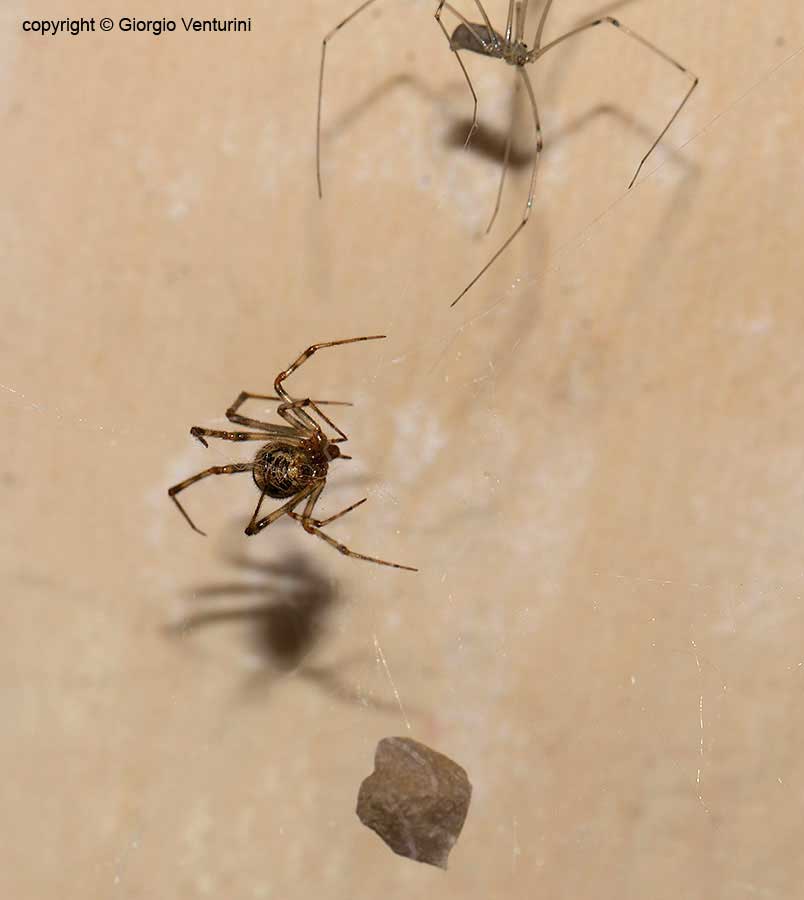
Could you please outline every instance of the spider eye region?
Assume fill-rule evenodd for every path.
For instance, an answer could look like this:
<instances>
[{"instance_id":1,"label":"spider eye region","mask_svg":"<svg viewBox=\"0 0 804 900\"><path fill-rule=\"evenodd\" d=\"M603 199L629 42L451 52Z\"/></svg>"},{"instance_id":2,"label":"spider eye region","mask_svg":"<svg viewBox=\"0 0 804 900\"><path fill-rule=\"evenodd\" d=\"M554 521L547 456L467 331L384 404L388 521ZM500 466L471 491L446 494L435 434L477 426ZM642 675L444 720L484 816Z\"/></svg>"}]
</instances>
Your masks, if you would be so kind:
<instances>
[{"instance_id":1,"label":"spider eye region","mask_svg":"<svg viewBox=\"0 0 804 900\"><path fill-rule=\"evenodd\" d=\"M507 60L510 64L518 66L524 66L529 60L529 51L527 45L522 42L518 42L513 47Z\"/></svg>"}]
</instances>

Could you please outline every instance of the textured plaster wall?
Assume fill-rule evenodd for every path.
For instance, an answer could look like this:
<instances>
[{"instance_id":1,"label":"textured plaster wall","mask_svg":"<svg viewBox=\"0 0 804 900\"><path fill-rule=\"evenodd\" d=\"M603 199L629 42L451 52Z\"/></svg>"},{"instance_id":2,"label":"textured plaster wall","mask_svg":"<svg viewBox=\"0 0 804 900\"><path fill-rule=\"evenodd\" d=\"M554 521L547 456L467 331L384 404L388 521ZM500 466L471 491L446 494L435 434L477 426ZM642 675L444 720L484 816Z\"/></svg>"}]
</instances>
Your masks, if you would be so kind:
<instances>
[{"instance_id":1,"label":"textured plaster wall","mask_svg":"<svg viewBox=\"0 0 804 900\"><path fill-rule=\"evenodd\" d=\"M494 204L514 74L495 60L466 59L478 92L481 129L471 150L461 151L472 102L425 0L383 0L330 43L323 134L325 199L316 198L314 131L320 37L352 8L346 0L99 3L6 0L0 13L0 304L0 414L4 438L0 478L0 682L2 686L0 895L32 898L550 898L554 900L792 900L802 889L804 590L804 326L802 234L804 223L804 10L798 0L634 0L605 7L700 74L702 84L631 192L625 190L635 165L685 89L683 77L610 29L582 36L533 69L546 143L532 220L510 250L453 311L448 304L518 221L527 189L530 130L525 107L519 111L511 175L495 231L479 239ZM249 540L241 533L258 497L247 475L206 480L183 496L207 539L192 533L166 498L166 487L207 466L242 458L248 447L191 441L191 424L216 426L239 390L268 391L275 374L311 342L378 332L388 340L321 353L293 381L296 394L355 401L338 415L355 461L334 464L322 511L370 499L331 531L356 549L420 567L417 576L343 558L287 520ZM473 804L447 874L394 856L353 815L358 783L370 770L377 739L408 734L452 756L470 772ZM96 34L45 38L21 32L25 17L252 17L251 34ZM555 35L604 9L587 0L556 0L547 33ZM505 3L493 0L489 15L504 21Z\"/></svg>"}]
</instances>

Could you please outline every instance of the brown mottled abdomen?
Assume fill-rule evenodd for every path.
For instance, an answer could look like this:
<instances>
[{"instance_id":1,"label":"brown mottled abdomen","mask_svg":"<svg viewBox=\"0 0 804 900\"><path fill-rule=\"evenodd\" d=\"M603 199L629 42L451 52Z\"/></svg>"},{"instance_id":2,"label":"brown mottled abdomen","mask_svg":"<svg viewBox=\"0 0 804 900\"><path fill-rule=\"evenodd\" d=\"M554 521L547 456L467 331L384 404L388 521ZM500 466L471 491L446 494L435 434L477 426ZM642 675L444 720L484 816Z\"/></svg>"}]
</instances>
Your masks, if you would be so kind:
<instances>
[{"instance_id":1,"label":"brown mottled abdomen","mask_svg":"<svg viewBox=\"0 0 804 900\"><path fill-rule=\"evenodd\" d=\"M271 498L280 499L291 497L309 485L311 482L325 477L327 473L327 462L313 455L304 448L276 443L271 443L262 447L255 457L253 475L257 487Z\"/></svg>"}]
</instances>

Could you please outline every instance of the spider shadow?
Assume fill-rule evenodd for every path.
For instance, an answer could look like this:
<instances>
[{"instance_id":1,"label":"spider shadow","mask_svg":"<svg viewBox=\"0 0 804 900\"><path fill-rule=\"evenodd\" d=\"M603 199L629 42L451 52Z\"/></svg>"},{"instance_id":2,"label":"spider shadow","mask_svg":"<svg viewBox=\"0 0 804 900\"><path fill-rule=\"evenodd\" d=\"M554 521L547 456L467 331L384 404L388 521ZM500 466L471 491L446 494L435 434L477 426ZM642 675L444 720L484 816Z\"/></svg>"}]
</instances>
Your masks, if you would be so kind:
<instances>
[{"instance_id":1,"label":"spider shadow","mask_svg":"<svg viewBox=\"0 0 804 900\"><path fill-rule=\"evenodd\" d=\"M443 98L418 78L407 73L397 73L387 78L359 99L354 102L329 125L322 127L321 132L322 143L326 140L330 140L341 132L351 128L362 119L381 101L395 92L402 90L408 90L413 92L430 105L435 105L443 102Z\"/></svg>"},{"instance_id":2,"label":"spider shadow","mask_svg":"<svg viewBox=\"0 0 804 900\"><path fill-rule=\"evenodd\" d=\"M667 161L681 174L672 199L657 226L652 240L646 243L648 257L637 265L641 269L662 266L688 212L700 172L699 166L673 144L662 145L661 151ZM498 349L490 355L499 374L509 353L509 348L520 343L523 335L531 333L539 314L539 305L536 301L517 305L503 302L503 297L484 310L480 309L473 319L482 319L488 316L498 320L494 345ZM655 135L651 128L620 108L610 104L601 104L586 111L550 134L542 159L543 166L552 146L569 139L600 119L611 120L615 127L628 129L649 145ZM507 133L486 130L476 132L475 152L503 163ZM534 160L535 150L517 150L513 143L508 161L512 169L528 169ZM462 147L469 121L463 121L456 124L449 137ZM652 249L659 242L665 252L659 261ZM464 409L474 401L470 395L458 402ZM539 284L546 275L537 273L533 276L535 284ZM480 232L477 240L487 240L491 236ZM534 202L538 203L538 191Z\"/></svg>"},{"instance_id":3,"label":"spider shadow","mask_svg":"<svg viewBox=\"0 0 804 900\"><path fill-rule=\"evenodd\" d=\"M360 658L342 660L334 665L316 665L306 661L327 636L328 618L339 601L339 594L334 582L313 564L309 555L293 551L280 562L255 561L244 554L226 554L225 561L239 573L240 578L195 587L188 591L188 599L194 604L203 606L165 627L166 634L184 638L213 626L241 623L248 626L248 647L257 660L257 670L246 678L244 690L248 696L263 691L282 677L290 674L305 679L339 702L384 712L398 713L398 706L390 702L373 699L351 685L341 671Z\"/></svg>"},{"instance_id":4,"label":"spider shadow","mask_svg":"<svg viewBox=\"0 0 804 900\"><path fill-rule=\"evenodd\" d=\"M574 136L598 119L611 119L649 143L655 136L655 131L638 121L636 117L609 103L602 103L586 111L559 129L553 130L545 141L543 158L549 154L551 146ZM478 126L467 149L482 157L503 164L508 132ZM514 170L528 168L535 160L535 151L532 146L527 148L517 147L517 142L513 139L509 156L509 167ZM455 122L448 134L448 141L453 148L464 147L467 130L471 127L471 119L465 118ZM660 148L675 164L683 167L688 171L697 168L679 149L669 143Z\"/></svg>"},{"instance_id":5,"label":"spider shadow","mask_svg":"<svg viewBox=\"0 0 804 900\"><path fill-rule=\"evenodd\" d=\"M419 78L406 72L401 72L388 77L359 99L354 102L331 123L321 128L321 141L329 140L352 127L369 113L371 109L394 92L405 89L412 91L431 106L446 105L446 94L458 96L458 91L462 93L465 89L456 78L452 87L437 92ZM446 145L463 147L472 124L471 120L461 118L450 130ZM610 13L635 1L633 0L616 0L578 19L572 27ZM513 145L510 160L511 167L521 167L532 161L532 152L515 152ZM502 160L504 154L505 136L500 143L489 136L489 149L494 148L493 158ZM483 127L478 119L478 127L469 146L483 153L481 131ZM556 71L567 71L566 63ZM445 42L444 51L448 53L452 52ZM569 48L568 52L575 53L574 48Z\"/></svg>"},{"instance_id":6,"label":"spider shadow","mask_svg":"<svg viewBox=\"0 0 804 900\"><path fill-rule=\"evenodd\" d=\"M472 128L472 120L464 115L454 123L447 134L447 142L452 149L465 148L477 155L503 165L510 131L511 140L508 163L510 170L514 171L529 168L535 160L535 154L532 117L522 91L516 90L513 95L513 125L503 131L490 129L479 121L471 141L466 146L466 136ZM543 157L549 157L550 148L578 132L600 117L616 119L649 147L656 135L654 127L643 126L634 116L608 102L599 104L558 129L553 130L549 124L542 122L545 144ZM571 68L571 62L582 51L582 44L570 40L555 64L548 67L544 88L538 91L541 96L557 96L562 82ZM631 4L635 0L617 0L605 4L573 21L571 25L561 28L558 33L568 33L580 26ZM671 144L664 142L661 149L675 162L689 169L694 165ZM516 139L523 130L527 135L527 145ZM547 39L555 37L548 34Z\"/></svg>"},{"instance_id":7,"label":"spider shadow","mask_svg":"<svg viewBox=\"0 0 804 900\"><path fill-rule=\"evenodd\" d=\"M324 200L326 200L338 179L338 165L331 171L326 164L332 151L336 149L334 139L347 132L369 114L382 101L398 91L409 91L421 98L423 107L432 107L442 103L442 98L418 78L407 73L398 73L389 77L355 100L328 125L321 125L321 158ZM313 294L321 298L332 297L332 273L337 267L333 254L333 243L326 219L321 213L321 200L310 191L309 224L310 258L315 261L308 271ZM344 179L341 189L348 189L348 182ZM314 185L311 179L310 188Z\"/></svg>"},{"instance_id":8,"label":"spider shadow","mask_svg":"<svg viewBox=\"0 0 804 900\"><path fill-rule=\"evenodd\" d=\"M674 256L672 251L683 231L683 224L689 215L701 173L701 166L673 144L666 143L661 146L662 165L675 171L677 179L639 258L635 260L631 294L634 303L643 303ZM496 379L504 378L506 363L526 335L531 333L540 314L539 302L507 303L504 296L475 314L456 330L447 348L467 331L467 341L471 342L468 332L477 327L492 332L491 340L484 334L484 352L492 362ZM650 127L615 105L601 104L586 111L551 132L550 144L565 140L586 128L597 119L610 119L619 128L627 128L648 144L656 135ZM475 152L503 163L507 133L485 129L477 132L473 138ZM448 416L463 415L476 404L484 389L468 385L461 397L452 401ZM534 151L520 151L513 142L509 160L512 169L526 168L532 164ZM454 144L462 147L470 120L457 123L449 136ZM587 352L585 332L581 331L577 337L578 349L570 351L576 355ZM482 506L468 515L486 516L487 508ZM624 304L618 315L627 316L631 311L631 304ZM546 275L536 273L533 279L534 287L538 286ZM650 177L652 169L648 169L641 178ZM540 237L528 239L546 241L543 232ZM550 145L545 145L545 156L550 153Z\"/></svg>"},{"instance_id":9,"label":"spider shadow","mask_svg":"<svg viewBox=\"0 0 804 900\"><path fill-rule=\"evenodd\" d=\"M169 627L170 632L186 635L217 624L242 622L250 623L250 647L262 664L280 672L293 671L311 653L325 633L327 614L337 600L336 590L330 581L302 553L292 553L281 563L251 561L246 555L228 556L225 560L247 578L198 586L188 592L193 602L204 604L205 608L191 612Z\"/></svg>"}]
</instances>

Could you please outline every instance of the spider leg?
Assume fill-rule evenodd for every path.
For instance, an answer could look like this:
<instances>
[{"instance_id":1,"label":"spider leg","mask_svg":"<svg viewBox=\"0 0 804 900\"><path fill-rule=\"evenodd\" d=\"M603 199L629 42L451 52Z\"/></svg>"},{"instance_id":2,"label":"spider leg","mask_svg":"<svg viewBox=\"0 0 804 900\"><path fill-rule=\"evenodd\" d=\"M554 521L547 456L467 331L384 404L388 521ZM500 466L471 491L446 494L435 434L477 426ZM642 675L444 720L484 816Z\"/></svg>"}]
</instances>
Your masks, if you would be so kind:
<instances>
[{"instance_id":1,"label":"spider leg","mask_svg":"<svg viewBox=\"0 0 804 900\"><path fill-rule=\"evenodd\" d=\"M234 423L256 428L260 428L283 427L269 424L263 421L246 417L241 415L237 412L244 402L249 399L257 399L273 401L280 403L284 402L281 397L270 395L265 395L242 391L227 410L226 415L227 419ZM351 406L351 402L339 401L324 401L318 400L314 402L320 405L332 405Z\"/></svg>"},{"instance_id":2,"label":"spider leg","mask_svg":"<svg viewBox=\"0 0 804 900\"><path fill-rule=\"evenodd\" d=\"M489 34L493 36L498 50L501 49L501 45L494 29L491 24L490 20L480 0L474 0L475 4L477 7L485 24ZM455 14L455 10L450 7L451 11Z\"/></svg>"},{"instance_id":3,"label":"spider leg","mask_svg":"<svg viewBox=\"0 0 804 900\"><path fill-rule=\"evenodd\" d=\"M515 87L515 93L512 101L511 118L509 129L506 140L503 163L494 210L486 230L486 235L490 232L499 211L506 176L509 164L513 135L516 122L517 100L520 86L520 82L516 80Z\"/></svg>"},{"instance_id":4,"label":"spider leg","mask_svg":"<svg viewBox=\"0 0 804 900\"><path fill-rule=\"evenodd\" d=\"M522 220L502 245L450 305L455 306L459 301L483 275L512 242L527 223L531 212L535 188L536 176L543 145L541 127L534 93L528 76L523 67L517 65L517 70L522 78L527 91L533 113L536 139L535 148L535 156L532 168L528 195Z\"/></svg>"},{"instance_id":5,"label":"spider leg","mask_svg":"<svg viewBox=\"0 0 804 900\"><path fill-rule=\"evenodd\" d=\"M446 5L452 12L452 8L443 0L440 0L439 4L434 16L454 54L468 85L473 101L473 112L472 123L464 144L464 150L468 145L477 127L477 119L478 99L467 70L457 50L452 47L450 36L441 19L441 14L442 8Z\"/></svg>"},{"instance_id":6,"label":"spider leg","mask_svg":"<svg viewBox=\"0 0 804 900\"><path fill-rule=\"evenodd\" d=\"M302 515L300 517L292 511L288 513L294 518L300 518L305 520L309 518L316 503L324 489L325 485L325 480L321 480L313 489L308 496Z\"/></svg>"},{"instance_id":7,"label":"spider leg","mask_svg":"<svg viewBox=\"0 0 804 900\"><path fill-rule=\"evenodd\" d=\"M277 412L288 421L290 421L289 417L284 414L288 412L300 410L307 407L311 407L319 417L341 436L329 442L334 443L339 443L349 440L348 436L330 419L320 410L315 401L308 398L304 399L295 400L290 403L284 403L279 406Z\"/></svg>"},{"instance_id":8,"label":"spider leg","mask_svg":"<svg viewBox=\"0 0 804 900\"><path fill-rule=\"evenodd\" d=\"M515 41L519 42L523 41L528 9L529 0L519 0L516 4L516 16Z\"/></svg>"},{"instance_id":9,"label":"spider leg","mask_svg":"<svg viewBox=\"0 0 804 900\"><path fill-rule=\"evenodd\" d=\"M344 555L382 565L414 572L418 571L418 569L404 565L361 554L351 550L343 544L337 541L319 529L310 522L304 526L306 531L311 534L315 534Z\"/></svg>"},{"instance_id":10,"label":"spider leg","mask_svg":"<svg viewBox=\"0 0 804 900\"><path fill-rule=\"evenodd\" d=\"M506 45L510 45L512 38L512 32L514 9L514 0L509 0L509 3L506 21L505 38Z\"/></svg>"},{"instance_id":11,"label":"spider leg","mask_svg":"<svg viewBox=\"0 0 804 900\"><path fill-rule=\"evenodd\" d=\"M307 348L288 368L277 375L274 382L275 391L283 400L286 404L291 405L295 402L287 393L281 383L286 379L311 356L320 349L352 343L385 338L385 335L372 335L334 341L317 343ZM321 429L311 416L302 409L296 411L301 427L312 428L317 431ZM282 417L287 419L287 415Z\"/></svg>"},{"instance_id":12,"label":"spider leg","mask_svg":"<svg viewBox=\"0 0 804 900\"><path fill-rule=\"evenodd\" d=\"M366 502L368 498L364 498L335 514L323 520L316 519L308 517L307 521L318 527L323 527L341 517ZM295 520L304 523L304 515L290 511L288 515Z\"/></svg>"},{"instance_id":13,"label":"spider leg","mask_svg":"<svg viewBox=\"0 0 804 900\"><path fill-rule=\"evenodd\" d=\"M305 413L303 420L297 410L299 401L291 401L288 403L282 403L277 409L277 414L290 423L295 433L301 432L308 434L315 432L324 433L318 423Z\"/></svg>"},{"instance_id":14,"label":"spider leg","mask_svg":"<svg viewBox=\"0 0 804 900\"><path fill-rule=\"evenodd\" d=\"M438 15L443 7L456 17L483 50L478 51L475 47L475 52L481 52L486 55L495 56L500 55L503 46L502 39L493 28L487 15L481 4L475 0L485 24L481 26L477 23L472 23L458 10L445 0L439 0ZM484 38L483 33L481 29L485 29L489 42ZM448 35L451 48L453 48L453 39ZM437 20L441 20L437 14Z\"/></svg>"},{"instance_id":15,"label":"spider leg","mask_svg":"<svg viewBox=\"0 0 804 900\"><path fill-rule=\"evenodd\" d=\"M169 488L168 493L191 528L200 534L206 536L205 533L195 526L188 514L178 500L176 494L198 481L210 475L229 474L251 471L253 467L251 463L245 464L234 464L219 466L213 466Z\"/></svg>"},{"instance_id":16,"label":"spider leg","mask_svg":"<svg viewBox=\"0 0 804 900\"><path fill-rule=\"evenodd\" d=\"M311 486L309 485L295 495L288 501L268 515L258 520L259 512L263 501L266 495L264 492L261 494L260 499L249 523L245 530L245 534L250 536L256 534L293 509L317 487L317 483Z\"/></svg>"},{"instance_id":17,"label":"spider leg","mask_svg":"<svg viewBox=\"0 0 804 900\"><path fill-rule=\"evenodd\" d=\"M277 437L281 436L284 440L298 435L298 431L289 429L283 426L265 424L263 432L228 431L204 428L194 425L190 430L190 434L206 447L209 447L205 437L212 437L231 441L268 440L272 437Z\"/></svg>"},{"instance_id":18,"label":"spider leg","mask_svg":"<svg viewBox=\"0 0 804 900\"><path fill-rule=\"evenodd\" d=\"M361 5L339 23L329 32L325 36L322 41L319 77L316 132L316 173L319 199L323 197L321 176L320 155L321 121L323 91L324 71L327 45L329 40L343 27L374 3L376 0L366 0Z\"/></svg>"},{"instance_id":19,"label":"spider leg","mask_svg":"<svg viewBox=\"0 0 804 900\"><path fill-rule=\"evenodd\" d=\"M346 546L320 530L319 524L329 522L343 515L363 502L362 500L332 517L321 522L312 518L312 511L324 487L323 481L309 498L302 515L295 514L291 517L300 522L307 533L316 535L343 554L351 557L378 564L410 571L419 571L415 568L364 555L351 550Z\"/></svg>"},{"instance_id":20,"label":"spider leg","mask_svg":"<svg viewBox=\"0 0 804 900\"><path fill-rule=\"evenodd\" d=\"M530 61L534 61L543 55L549 50L570 38L586 30L605 24L609 24L633 39L675 67L692 80L692 84L640 162L628 186L629 190L633 186L643 166L654 150L678 116L697 86L699 78L655 45L611 16L604 16L600 18L584 24L555 39L540 49L532 51Z\"/></svg>"},{"instance_id":21,"label":"spider leg","mask_svg":"<svg viewBox=\"0 0 804 900\"><path fill-rule=\"evenodd\" d=\"M553 2L553 0L547 0L543 9L542 14L537 29L533 44L534 50L535 51L539 50L546 21Z\"/></svg>"}]
</instances>

